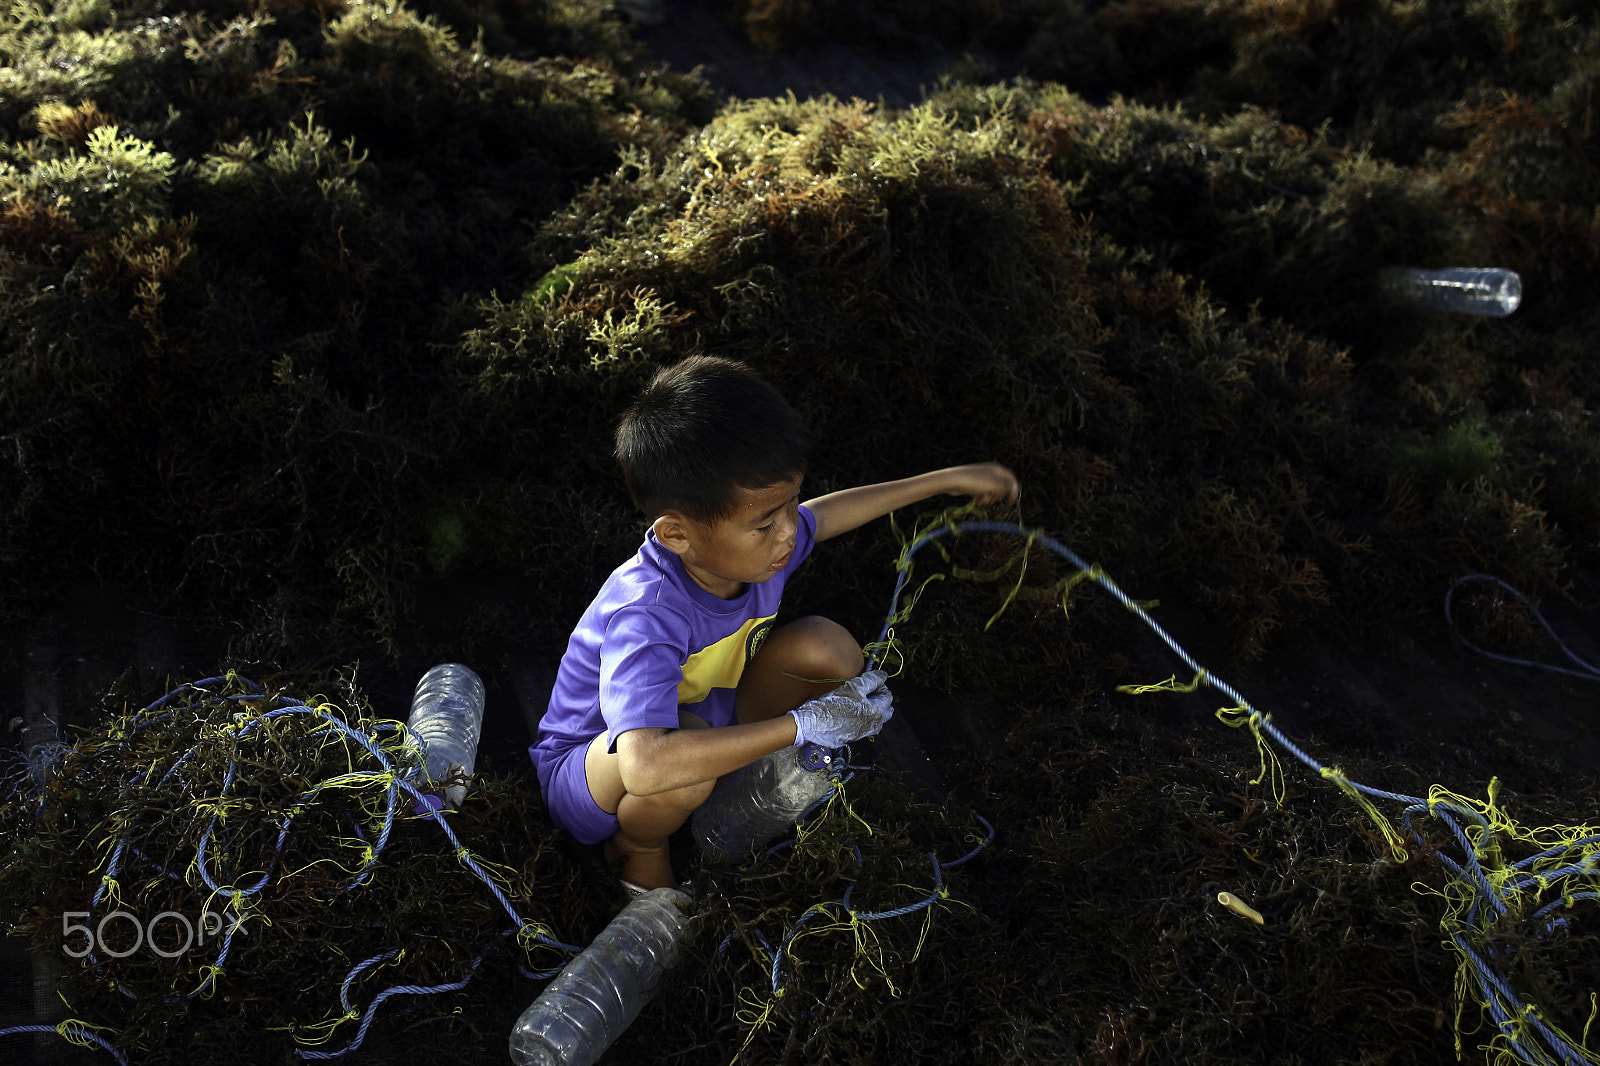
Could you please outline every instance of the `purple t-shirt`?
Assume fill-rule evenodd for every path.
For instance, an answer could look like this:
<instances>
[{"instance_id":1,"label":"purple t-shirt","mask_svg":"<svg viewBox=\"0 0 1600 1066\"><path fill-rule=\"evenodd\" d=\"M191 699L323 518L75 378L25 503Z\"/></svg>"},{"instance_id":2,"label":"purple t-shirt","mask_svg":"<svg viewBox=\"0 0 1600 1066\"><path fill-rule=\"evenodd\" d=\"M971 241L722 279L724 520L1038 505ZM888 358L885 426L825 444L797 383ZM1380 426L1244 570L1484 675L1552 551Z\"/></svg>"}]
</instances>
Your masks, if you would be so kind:
<instances>
[{"instance_id":1,"label":"purple t-shirt","mask_svg":"<svg viewBox=\"0 0 1600 1066\"><path fill-rule=\"evenodd\" d=\"M571 635L536 742L529 749L543 788L560 756L606 731L611 749L622 733L635 728L678 728L680 705L717 727L735 723L735 693L744 669L772 627L786 582L814 547L815 517L802 505L793 553L785 566L765 582L748 584L734 599L721 599L703 588L688 575L677 555L661 546L651 531L637 554L611 574Z\"/></svg>"}]
</instances>

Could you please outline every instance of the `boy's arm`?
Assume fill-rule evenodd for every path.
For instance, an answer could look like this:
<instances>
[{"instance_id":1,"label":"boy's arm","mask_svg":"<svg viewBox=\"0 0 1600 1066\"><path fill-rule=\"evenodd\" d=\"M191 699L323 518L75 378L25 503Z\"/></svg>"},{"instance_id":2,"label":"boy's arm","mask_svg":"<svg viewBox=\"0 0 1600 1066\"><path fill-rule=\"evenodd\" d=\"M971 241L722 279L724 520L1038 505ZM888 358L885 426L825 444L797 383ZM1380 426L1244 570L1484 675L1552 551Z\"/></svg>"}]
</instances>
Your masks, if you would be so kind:
<instances>
[{"instance_id":1,"label":"boy's arm","mask_svg":"<svg viewBox=\"0 0 1600 1066\"><path fill-rule=\"evenodd\" d=\"M713 728L666 729L652 728L631 729L617 737L616 747L624 789L631 795L647 796L719 778L786 746L792 745L796 738L796 719L783 713L772 719Z\"/></svg>"},{"instance_id":2,"label":"boy's arm","mask_svg":"<svg viewBox=\"0 0 1600 1066\"><path fill-rule=\"evenodd\" d=\"M849 531L899 508L907 507L939 494L968 495L981 505L1016 500L1019 490L1018 481L1012 471L997 463L982 463L942 469L900 480L846 489L820 497L805 504L816 519L815 540L819 542Z\"/></svg>"}]
</instances>

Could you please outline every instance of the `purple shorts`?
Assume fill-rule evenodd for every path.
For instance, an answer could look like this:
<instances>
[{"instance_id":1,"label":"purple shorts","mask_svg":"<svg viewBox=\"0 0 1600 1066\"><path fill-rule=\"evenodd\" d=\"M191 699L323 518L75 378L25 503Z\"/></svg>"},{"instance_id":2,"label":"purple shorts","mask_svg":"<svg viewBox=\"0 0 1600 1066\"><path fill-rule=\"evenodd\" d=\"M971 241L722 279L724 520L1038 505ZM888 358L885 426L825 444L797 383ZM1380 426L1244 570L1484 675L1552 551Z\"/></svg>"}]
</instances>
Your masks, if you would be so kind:
<instances>
[{"instance_id":1,"label":"purple shorts","mask_svg":"<svg viewBox=\"0 0 1600 1066\"><path fill-rule=\"evenodd\" d=\"M618 816L604 812L595 801L588 787L585 766L588 743L574 746L551 766L548 779L541 782L545 803L553 821L584 845L596 844L610 838L619 828Z\"/></svg>"}]
</instances>

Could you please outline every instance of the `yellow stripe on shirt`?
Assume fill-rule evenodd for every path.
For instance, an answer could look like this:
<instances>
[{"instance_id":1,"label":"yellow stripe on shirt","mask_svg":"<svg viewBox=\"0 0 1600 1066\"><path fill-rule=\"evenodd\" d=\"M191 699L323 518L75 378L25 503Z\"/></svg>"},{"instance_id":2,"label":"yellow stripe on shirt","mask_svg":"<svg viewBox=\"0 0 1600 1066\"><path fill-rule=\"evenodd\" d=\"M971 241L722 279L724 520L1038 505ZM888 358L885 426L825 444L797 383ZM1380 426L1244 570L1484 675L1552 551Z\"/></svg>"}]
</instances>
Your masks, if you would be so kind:
<instances>
[{"instance_id":1,"label":"yellow stripe on shirt","mask_svg":"<svg viewBox=\"0 0 1600 1066\"><path fill-rule=\"evenodd\" d=\"M747 660L747 645L751 631L772 619L771 618L749 619L734 633L690 655L683 666L683 679L677 688L678 703L683 704L695 704L705 699L714 688L737 689Z\"/></svg>"}]
</instances>

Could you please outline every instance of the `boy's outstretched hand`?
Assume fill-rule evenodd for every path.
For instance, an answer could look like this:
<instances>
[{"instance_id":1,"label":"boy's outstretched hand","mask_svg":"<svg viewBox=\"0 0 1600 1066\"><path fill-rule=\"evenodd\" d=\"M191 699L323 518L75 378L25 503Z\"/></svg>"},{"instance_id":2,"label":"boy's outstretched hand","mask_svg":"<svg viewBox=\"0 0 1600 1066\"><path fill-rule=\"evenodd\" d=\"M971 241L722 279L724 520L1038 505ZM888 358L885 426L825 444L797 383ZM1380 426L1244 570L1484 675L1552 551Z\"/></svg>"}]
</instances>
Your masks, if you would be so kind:
<instances>
[{"instance_id":1,"label":"boy's outstretched hand","mask_svg":"<svg viewBox=\"0 0 1600 1066\"><path fill-rule=\"evenodd\" d=\"M990 462L950 468L946 472L952 479L954 487L947 490L950 494L971 496L975 503L985 506L1001 502L1015 502L1020 492L1019 480L1008 468L998 463Z\"/></svg>"},{"instance_id":2,"label":"boy's outstretched hand","mask_svg":"<svg viewBox=\"0 0 1600 1066\"><path fill-rule=\"evenodd\" d=\"M796 721L795 747L809 742L830 748L837 748L852 741L876 734L893 715L892 696L886 685L886 672L874 668L848 681L831 692L811 700L788 712Z\"/></svg>"},{"instance_id":3,"label":"boy's outstretched hand","mask_svg":"<svg viewBox=\"0 0 1600 1066\"><path fill-rule=\"evenodd\" d=\"M940 494L968 496L981 505L1015 501L1019 494L1019 483L1012 471L999 463L987 462L940 469L897 481L861 486L835 492L805 503L816 519L815 540L820 542L849 531L899 508L910 506Z\"/></svg>"}]
</instances>

